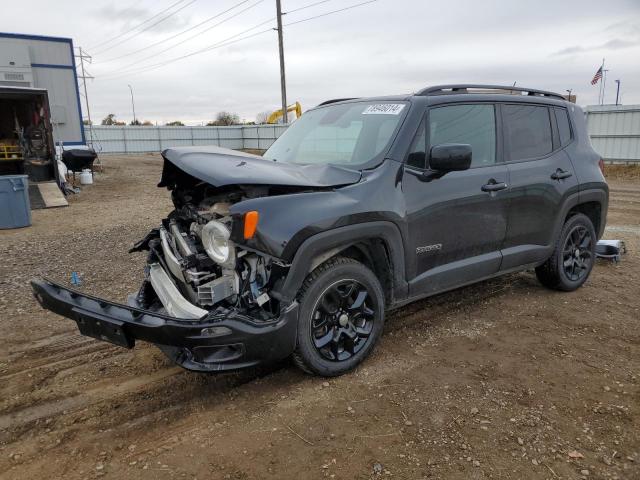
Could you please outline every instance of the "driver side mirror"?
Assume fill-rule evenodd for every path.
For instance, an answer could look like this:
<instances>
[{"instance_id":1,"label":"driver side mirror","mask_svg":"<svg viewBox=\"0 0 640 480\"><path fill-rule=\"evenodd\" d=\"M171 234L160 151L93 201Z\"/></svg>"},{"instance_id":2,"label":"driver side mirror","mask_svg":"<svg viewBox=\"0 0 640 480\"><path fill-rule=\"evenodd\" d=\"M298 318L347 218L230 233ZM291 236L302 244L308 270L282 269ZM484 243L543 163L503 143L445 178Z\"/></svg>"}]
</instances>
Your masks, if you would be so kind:
<instances>
[{"instance_id":1,"label":"driver side mirror","mask_svg":"<svg viewBox=\"0 0 640 480\"><path fill-rule=\"evenodd\" d=\"M468 144L440 144L432 147L430 151L429 162L430 169L444 173L454 171L460 171L469 169L472 161L472 147Z\"/></svg>"}]
</instances>

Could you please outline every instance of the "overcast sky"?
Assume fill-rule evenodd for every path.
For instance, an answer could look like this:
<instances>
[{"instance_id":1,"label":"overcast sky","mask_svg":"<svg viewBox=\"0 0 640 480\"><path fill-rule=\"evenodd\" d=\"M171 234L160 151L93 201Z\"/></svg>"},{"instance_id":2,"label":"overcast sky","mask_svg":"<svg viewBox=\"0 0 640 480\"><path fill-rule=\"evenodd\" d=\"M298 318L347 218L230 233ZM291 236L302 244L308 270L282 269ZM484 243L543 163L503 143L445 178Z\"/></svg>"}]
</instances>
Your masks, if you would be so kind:
<instances>
[{"instance_id":1,"label":"overcast sky","mask_svg":"<svg viewBox=\"0 0 640 480\"><path fill-rule=\"evenodd\" d=\"M378 0L360 7L286 27L284 33L288 95L289 103L299 100L306 109L328 98L408 93L429 85L445 83L487 83L520 85L561 92L572 89L582 106L598 103L598 87L589 83L605 56L607 72L606 103L615 102L615 79L622 79L622 99L625 104L640 103L640 0L539 0L532 2L497 0ZM128 83L134 88L137 118L161 123L176 120L195 125L213 119L217 111L226 110L238 113L242 119L253 120L259 112L279 108L280 96L277 32L259 33L275 25L275 0L139 0L135 1L25 0L3 3L0 31L70 37L94 57L89 72L96 77L88 85L92 117L97 122L110 112L129 122L132 117ZM321 4L285 15L285 24L364 2L364 0L328 0ZM259 35L163 65L157 65L230 39L238 40L255 33ZM284 12L314 4L320 0L282 0ZM129 30L175 4L176 5L135 30ZM180 33L202 22L207 22L185 34ZM267 22L244 34L237 35L263 22ZM213 20L207 19L238 6ZM175 15L162 19L181 8Z\"/></svg>"}]
</instances>

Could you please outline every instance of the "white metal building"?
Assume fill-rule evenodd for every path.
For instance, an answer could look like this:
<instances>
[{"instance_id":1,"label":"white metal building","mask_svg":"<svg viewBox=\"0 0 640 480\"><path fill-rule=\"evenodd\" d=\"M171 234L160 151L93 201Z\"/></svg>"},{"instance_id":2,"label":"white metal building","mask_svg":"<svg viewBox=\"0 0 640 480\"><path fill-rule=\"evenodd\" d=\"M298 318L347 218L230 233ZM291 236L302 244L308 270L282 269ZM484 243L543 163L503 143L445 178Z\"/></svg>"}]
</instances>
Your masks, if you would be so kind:
<instances>
[{"instance_id":1,"label":"white metal building","mask_svg":"<svg viewBox=\"0 0 640 480\"><path fill-rule=\"evenodd\" d=\"M66 145L85 145L85 138L72 39L66 38L41 36L0 32L0 86L36 87L46 89L48 93L52 119L54 142L62 141Z\"/></svg>"},{"instance_id":2,"label":"white metal building","mask_svg":"<svg viewBox=\"0 0 640 480\"><path fill-rule=\"evenodd\" d=\"M606 161L627 163L640 162L640 105L599 105L597 106L588 106L586 110L589 135L594 148Z\"/></svg>"}]
</instances>

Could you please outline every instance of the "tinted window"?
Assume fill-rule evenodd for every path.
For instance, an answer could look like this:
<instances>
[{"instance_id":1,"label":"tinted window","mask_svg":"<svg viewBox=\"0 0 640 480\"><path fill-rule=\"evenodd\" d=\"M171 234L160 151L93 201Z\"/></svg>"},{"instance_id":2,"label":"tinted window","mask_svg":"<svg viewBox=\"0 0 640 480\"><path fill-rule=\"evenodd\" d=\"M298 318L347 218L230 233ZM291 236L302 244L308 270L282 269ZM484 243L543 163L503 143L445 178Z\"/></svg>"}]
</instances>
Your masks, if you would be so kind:
<instances>
[{"instance_id":1,"label":"tinted window","mask_svg":"<svg viewBox=\"0 0 640 480\"><path fill-rule=\"evenodd\" d=\"M422 169L426 169L426 130L424 120L421 123L417 133L411 145L407 159L407 165Z\"/></svg>"},{"instance_id":2,"label":"tinted window","mask_svg":"<svg viewBox=\"0 0 640 480\"><path fill-rule=\"evenodd\" d=\"M567 111L562 108L554 108L558 127L560 142L562 146L567 145L571 140L571 129Z\"/></svg>"},{"instance_id":3,"label":"tinted window","mask_svg":"<svg viewBox=\"0 0 640 480\"><path fill-rule=\"evenodd\" d=\"M510 146L510 159L516 160L539 157L548 154L553 150L552 141L552 135L548 107L525 105L503 105L504 121Z\"/></svg>"},{"instance_id":4,"label":"tinted window","mask_svg":"<svg viewBox=\"0 0 640 480\"><path fill-rule=\"evenodd\" d=\"M496 138L494 105L455 105L433 108L429 114L429 140L430 146L452 143L469 144L472 148L472 166L481 166L494 164L496 157Z\"/></svg>"}]
</instances>

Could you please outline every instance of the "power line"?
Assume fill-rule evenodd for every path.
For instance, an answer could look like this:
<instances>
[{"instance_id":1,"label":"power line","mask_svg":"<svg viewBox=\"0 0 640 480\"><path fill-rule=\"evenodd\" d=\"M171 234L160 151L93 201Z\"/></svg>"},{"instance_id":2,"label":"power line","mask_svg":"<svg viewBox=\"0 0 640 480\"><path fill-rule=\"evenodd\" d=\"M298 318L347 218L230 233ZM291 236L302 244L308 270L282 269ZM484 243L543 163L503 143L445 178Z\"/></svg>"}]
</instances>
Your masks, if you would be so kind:
<instances>
[{"instance_id":1,"label":"power line","mask_svg":"<svg viewBox=\"0 0 640 480\"><path fill-rule=\"evenodd\" d=\"M135 71L125 72L112 77L107 77L110 79L121 78L142 73L156 69L166 65L200 53L216 49L225 47L250 38L267 33L272 32L274 28L268 28L268 29L231 41L224 41L219 44L213 45L209 47L205 50L191 53L191 54L175 58L158 64L147 66L141 70Z\"/></svg>"},{"instance_id":2,"label":"power line","mask_svg":"<svg viewBox=\"0 0 640 480\"><path fill-rule=\"evenodd\" d=\"M143 66L137 69L123 72L118 72L113 75L102 76L102 78L117 78L146 72L177 61L202 53L219 48L269 32L273 31L273 28L269 28L241 38L237 38L269 22L273 21L273 17L269 19L240 32L208 46L190 53L161 62L154 64Z\"/></svg>"},{"instance_id":3,"label":"power line","mask_svg":"<svg viewBox=\"0 0 640 480\"><path fill-rule=\"evenodd\" d=\"M169 10L175 6L187 0L179 0L160 12L154 15L148 19L133 27L126 31L121 33L120 35L125 35L134 30L147 23L162 14ZM100 43L92 46L89 48L91 49L97 48L111 41L114 38L110 38Z\"/></svg>"},{"instance_id":4,"label":"power line","mask_svg":"<svg viewBox=\"0 0 640 480\"><path fill-rule=\"evenodd\" d=\"M225 23L247 11L255 7L259 4L265 0L258 0L258 1L247 7L226 18L202 31L153 54L147 57L141 59L137 61L126 65L120 68L125 69L133 66L150 59L155 59L158 55L162 54L199 36ZM273 19L267 20L269 21Z\"/></svg>"},{"instance_id":5,"label":"power line","mask_svg":"<svg viewBox=\"0 0 640 480\"><path fill-rule=\"evenodd\" d=\"M107 75L102 78L118 78L130 75L135 75L149 71L169 64L187 58L212 50L225 47L232 44L258 36L273 30L273 27L241 38L237 38L273 20L273 17L252 27L242 31L223 40L203 48L178 57L173 58L165 61L150 65L142 66L139 68L128 71L115 73L113 76ZM300 23L305 22L333 14L341 12L372 3L378 0L369 0L351 6L335 10L318 15L285 24L284 26L294 25ZM264 0L260 0L257 4Z\"/></svg>"},{"instance_id":6,"label":"power line","mask_svg":"<svg viewBox=\"0 0 640 480\"><path fill-rule=\"evenodd\" d=\"M322 0L317 2L301 7L291 10L284 12L283 11L283 15L294 13L303 10L322 4L326 3L333 0Z\"/></svg>"},{"instance_id":7,"label":"power line","mask_svg":"<svg viewBox=\"0 0 640 480\"><path fill-rule=\"evenodd\" d=\"M198 0L191 0L186 4L157 21L128 37L123 38L110 46L97 52L98 53L103 53L110 50L126 41L128 41L146 31L161 23L170 18L182 10L188 7Z\"/></svg>"},{"instance_id":8,"label":"power line","mask_svg":"<svg viewBox=\"0 0 640 480\"><path fill-rule=\"evenodd\" d=\"M169 37L134 51L109 59L101 61L103 63L110 62L133 55L166 42L191 31L223 15L237 8L243 4L248 2L250 0L242 0L242 1L227 9L195 25Z\"/></svg>"},{"instance_id":9,"label":"power line","mask_svg":"<svg viewBox=\"0 0 640 480\"><path fill-rule=\"evenodd\" d=\"M312 20L348 10L368 4L376 2L378 0L369 0L364 2L347 7L335 10L318 15L299 20L288 23L283 26L290 26L305 22Z\"/></svg>"}]
</instances>

